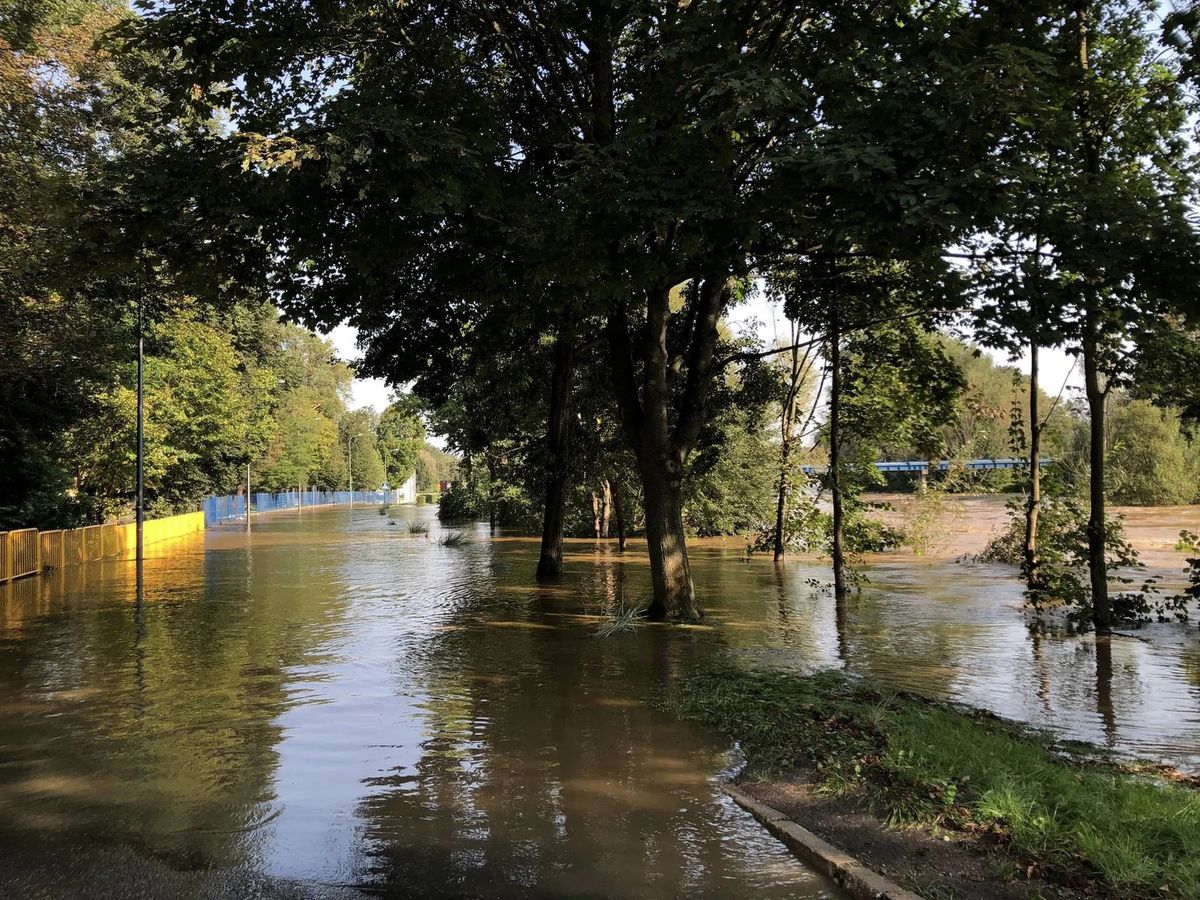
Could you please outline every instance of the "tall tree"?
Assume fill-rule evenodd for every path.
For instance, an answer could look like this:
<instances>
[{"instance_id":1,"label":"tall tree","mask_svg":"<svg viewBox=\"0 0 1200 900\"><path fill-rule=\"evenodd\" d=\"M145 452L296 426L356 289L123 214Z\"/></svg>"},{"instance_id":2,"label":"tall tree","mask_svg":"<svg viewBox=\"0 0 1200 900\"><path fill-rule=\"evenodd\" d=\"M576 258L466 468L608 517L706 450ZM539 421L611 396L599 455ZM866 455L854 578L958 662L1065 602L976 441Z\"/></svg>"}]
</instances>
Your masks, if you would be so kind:
<instances>
[{"instance_id":1,"label":"tall tree","mask_svg":"<svg viewBox=\"0 0 1200 900\"><path fill-rule=\"evenodd\" d=\"M387 480L393 488L399 487L417 470L419 456L425 445L425 428L416 399L410 395L403 395L394 399L380 416L377 430L379 450L383 458Z\"/></svg>"},{"instance_id":2,"label":"tall tree","mask_svg":"<svg viewBox=\"0 0 1200 900\"><path fill-rule=\"evenodd\" d=\"M1113 627L1106 562L1108 531L1105 512L1106 402L1111 392L1127 380L1139 325L1181 310L1195 313L1194 291L1200 247L1188 210L1196 191L1194 154L1184 133L1194 104L1181 86L1179 62L1162 46L1156 26L1156 4L1143 0L1074 0L1044 3L1026 34L1026 57L1036 64L1021 71L1020 88L1011 94L1026 106L1012 117L999 144L1006 156L1005 182L1013 186L1012 196L1034 196L1038 202L1010 209L999 217L1008 233L1024 235L1024 244L993 248L993 256L1033 259L1021 267L1031 288L1015 301L1027 306L1031 297L1040 304L1027 319L1026 334L1038 339L1062 340L1081 359L1090 430L1088 550L1094 626L1103 633Z\"/></svg>"},{"instance_id":3,"label":"tall tree","mask_svg":"<svg viewBox=\"0 0 1200 900\"><path fill-rule=\"evenodd\" d=\"M966 159L988 132L977 108L944 87L987 34L971 9L903 0L866 5L816 1L790 6L758 0L664 4L635 0L607 5L558 0L483 5L460 0L378 6L367 0L311 7L281 0L251 8L218 0L182 0L150 8L141 28L142 46L170 49L174 64L162 73L183 115L226 107L237 130L212 133L211 142L239 148L256 186L226 179L221 196L235 183L245 211L233 220L258 224L253 244L289 309L312 324L329 325L348 317L366 341L367 365L403 382L470 341L487 339L487 322L529 345L602 318L620 416L642 480L654 597L648 614L686 620L699 615L681 516L682 476L708 414L707 397L719 378L717 321L774 251L800 243L814 216L837 208L852 232L866 221L934 220L973 179ZM546 562L554 568L554 477L547 481ZM555 390L550 421L562 424L564 390ZM558 428L547 436L551 456L561 456ZM850 170L855 184L830 177Z\"/></svg>"}]
</instances>

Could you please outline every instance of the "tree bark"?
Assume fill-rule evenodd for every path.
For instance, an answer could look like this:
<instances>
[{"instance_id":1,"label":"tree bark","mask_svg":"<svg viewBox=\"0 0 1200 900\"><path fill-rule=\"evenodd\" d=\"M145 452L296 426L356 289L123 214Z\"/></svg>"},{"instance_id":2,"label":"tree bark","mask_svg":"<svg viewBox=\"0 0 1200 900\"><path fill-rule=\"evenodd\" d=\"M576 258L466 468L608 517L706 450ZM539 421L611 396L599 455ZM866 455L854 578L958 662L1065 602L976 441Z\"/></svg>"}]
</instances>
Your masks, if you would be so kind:
<instances>
[{"instance_id":1,"label":"tree bark","mask_svg":"<svg viewBox=\"0 0 1200 900\"><path fill-rule=\"evenodd\" d=\"M595 539L600 539L601 535L601 522L600 501L596 492L593 489L590 493L590 502L593 515L593 534Z\"/></svg>"},{"instance_id":2,"label":"tree bark","mask_svg":"<svg viewBox=\"0 0 1200 900\"><path fill-rule=\"evenodd\" d=\"M787 492L789 488L788 473L788 468L790 461L790 440L785 438L781 446L781 456L776 515L776 523L774 539L774 562L781 562L785 555L785 522L787 513L786 504Z\"/></svg>"},{"instance_id":3,"label":"tree bark","mask_svg":"<svg viewBox=\"0 0 1200 900\"><path fill-rule=\"evenodd\" d=\"M699 616L691 574L682 519L680 465L661 458L647 458L641 462L640 468L645 491L646 534L649 553L653 598L646 612L648 618L657 619L696 620Z\"/></svg>"},{"instance_id":4,"label":"tree bark","mask_svg":"<svg viewBox=\"0 0 1200 900\"><path fill-rule=\"evenodd\" d=\"M1089 411L1090 437L1089 518L1087 528L1089 566L1094 627L1099 634L1110 633L1112 624L1106 554L1105 487L1105 390L1101 388L1099 361L1101 326L1100 292L1092 277L1084 278L1084 319L1081 340L1081 347L1084 364L1085 392ZM1096 189L1096 176L1100 171L1099 145L1090 107L1090 91L1085 80L1090 76L1089 39L1091 0L1076 0L1075 9L1076 14L1078 59L1085 81L1080 97L1079 110L1085 167L1090 182L1085 189L1085 207L1088 191ZM1093 217L1090 209L1085 209L1085 218L1090 225Z\"/></svg>"},{"instance_id":5,"label":"tree bark","mask_svg":"<svg viewBox=\"0 0 1200 900\"><path fill-rule=\"evenodd\" d=\"M1089 412L1090 437L1089 514L1087 533L1093 620L1097 633L1104 634L1111 632L1112 616L1109 594L1106 549L1107 537L1105 483L1106 450L1105 443L1105 391L1101 388L1098 358L1097 300L1090 299L1096 295L1094 289L1087 288L1089 299L1087 303L1083 343L1085 390Z\"/></svg>"},{"instance_id":6,"label":"tree bark","mask_svg":"<svg viewBox=\"0 0 1200 900\"><path fill-rule=\"evenodd\" d=\"M565 328L556 336L548 416L547 443L548 465L545 490L545 505L540 556L536 572L537 578L552 578L562 574L562 552L568 487L574 366L575 362L575 335Z\"/></svg>"},{"instance_id":7,"label":"tree bark","mask_svg":"<svg viewBox=\"0 0 1200 900\"><path fill-rule=\"evenodd\" d=\"M620 483L617 480L612 480L613 511L617 530L618 546L618 550L623 553L626 548L627 538L626 528Z\"/></svg>"},{"instance_id":8,"label":"tree bark","mask_svg":"<svg viewBox=\"0 0 1200 900\"><path fill-rule=\"evenodd\" d=\"M796 416L796 407L800 385L804 375L805 365L801 363L798 330L794 321L791 330L792 345L788 386L781 412L781 439L780 462L774 543L774 562L782 562L786 551L785 529L787 513L787 497L790 484L790 461ZM805 349L805 364L810 349Z\"/></svg>"},{"instance_id":9,"label":"tree bark","mask_svg":"<svg viewBox=\"0 0 1200 900\"><path fill-rule=\"evenodd\" d=\"M636 454L645 497L646 529L654 597L646 612L648 617L692 621L700 616L691 576L682 521L681 490L684 457L701 423L720 304L709 283L696 299L701 305L694 319L688 362L688 376L679 421L672 434L669 415L671 358L668 346L670 285L663 284L646 291L646 317L641 355L643 365L640 396L633 361L633 352L623 310L610 314L607 325L613 382L624 432Z\"/></svg>"},{"instance_id":10,"label":"tree bark","mask_svg":"<svg viewBox=\"0 0 1200 900\"><path fill-rule=\"evenodd\" d=\"M610 536L610 523L612 504L612 486L610 481L605 477L601 482L600 505L600 520L599 537L607 540Z\"/></svg>"},{"instance_id":11,"label":"tree bark","mask_svg":"<svg viewBox=\"0 0 1200 900\"><path fill-rule=\"evenodd\" d=\"M693 620L699 617L682 523L681 486L683 471L683 456L673 444L669 419L670 398L669 371L671 362L668 341L671 286L664 284L652 290L648 296L645 341L645 368L643 382L643 422L639 467L645 489L646 531L649 551L653 598L647 613L648 617ZM689 380L699 373L689 371Z\"/></svg>"},{"instance_id":12,"label":"tree bark","mask_svg":"<svg viewBox=\"0 0 1200 900\"><path fill-rule=\"evenodd\" d=\"M1039 347L1036 339L1030 341L1030 394L1029 407L1030 429L1029 458L1029 494L1027 499L1023 559L1023 569L1029 591L1037 590L1039 583L1037 568L1037 531L1040 512L1041 487L1040 459L1042 426L1040 421L1039 398Z\"/></svg>"},{"instance_id":13,"label":"tree bark","mask_svg":"<svg viewBox=\"0 0 1200 900\"><path fill-rule=\"evenodd\" d=\"M844 600L848 594L844 548L844 515L842 499L840 460L840 425L841 375L840 320L835 306L832 316L829 338L831 371L829 477L833 510L832 535L832 562L834 578L834 594L836 600Z\"/></svg>"},{"instance_id":14,"label":"tree bark","mask_svg":"<svg viewBox=\"0 0 1200 900\"><path fill-rule=\"evenodd\" d=\"M498 518L497 490L498 466L490 451L485 451L485 462L489 477L488 492L489 522L489 533L494 536L497 530Z\"/></svg>"}]
</instances>

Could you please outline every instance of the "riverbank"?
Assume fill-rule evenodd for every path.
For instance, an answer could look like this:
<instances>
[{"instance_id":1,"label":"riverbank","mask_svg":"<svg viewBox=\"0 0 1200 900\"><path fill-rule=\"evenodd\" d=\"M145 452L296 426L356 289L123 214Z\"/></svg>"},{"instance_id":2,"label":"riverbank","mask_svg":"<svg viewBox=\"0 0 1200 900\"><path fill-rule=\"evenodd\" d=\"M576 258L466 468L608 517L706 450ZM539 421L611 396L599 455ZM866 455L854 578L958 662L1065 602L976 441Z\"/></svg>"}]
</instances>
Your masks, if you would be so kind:
<instances>
[{"instance_id":1,"label":"riverbank","mask_svg":"<svg viewBox=\"0 0 1200 900\"><path fill-rule=\"evenodd\" d=\"M808 677L721 669L701 671L664 698L664 704L683 718L700 722L738 743L747 763L738 781L742 790L855 856L870 867L928 898L1141 897L1200 897L1200 792L1194 782L1173 779L1165 770L1106 760L1095 747L1057 744L1050 736L977 712L873 688L831 672Z\"/></svg>"}]
</instances>

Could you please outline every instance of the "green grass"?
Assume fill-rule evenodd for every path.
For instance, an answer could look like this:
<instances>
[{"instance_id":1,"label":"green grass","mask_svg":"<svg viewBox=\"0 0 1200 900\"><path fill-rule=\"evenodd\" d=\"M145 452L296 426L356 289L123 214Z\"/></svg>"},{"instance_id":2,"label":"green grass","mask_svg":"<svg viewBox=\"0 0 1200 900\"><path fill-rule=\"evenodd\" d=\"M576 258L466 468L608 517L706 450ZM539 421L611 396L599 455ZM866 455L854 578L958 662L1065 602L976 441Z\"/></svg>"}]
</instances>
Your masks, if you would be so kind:
<instances>
[{"instance_id":1,"label":"green grass","mask_svg":"<svg viewBox=\"0 0 1200 900\"><path fill-rule=\"evenodd\" d=\"M471 543L470 538L464 532L458 531L448 531L437 542L439 546L451 548L463 547Z\"/></svg>"},{"instance_id":2,"label":"green grass","mask_svg":"<svg viewBox=\"0 0 1200 900\"><path fill-rule=\"evenodd\" d=\"M423 535L428 533L429 529L428 523L415 520L409 520L407 524L407 529L410 534Z\"/></svg>"},{"instance_id":3,"label":"green grass","mask_svg":"<svg viewBox=\"0 0 1200 900\"><path fill-rule=\"evenodd\" d=\"M1020 857L1070 881L1087 876L1124 896L1200 896L1200 792L1190 786L1123 771L1106 763L1064 760L1049 736L995 719L906 696L882 693L834 674L803 677L721 670L701 672L687 680L665 699L678 715L718 729L741 745L751 771L767 777L798 768L814 771L821 790L862 795L888 822L934 824L990 832Z\"/></svg>"},{"instance_id":4,"label":"green grass","mask_svg":"<svg viewBox=\"0 0 1200 900\"><path fill-rule=\"evenodd\" d=\"M644 624L642 617L646 604L645 602L628 604L622 596L616 611L610 619L598 626L594 636L598 638L606 638L621 633L634 631Z\"/></svg>"}]
</instances>

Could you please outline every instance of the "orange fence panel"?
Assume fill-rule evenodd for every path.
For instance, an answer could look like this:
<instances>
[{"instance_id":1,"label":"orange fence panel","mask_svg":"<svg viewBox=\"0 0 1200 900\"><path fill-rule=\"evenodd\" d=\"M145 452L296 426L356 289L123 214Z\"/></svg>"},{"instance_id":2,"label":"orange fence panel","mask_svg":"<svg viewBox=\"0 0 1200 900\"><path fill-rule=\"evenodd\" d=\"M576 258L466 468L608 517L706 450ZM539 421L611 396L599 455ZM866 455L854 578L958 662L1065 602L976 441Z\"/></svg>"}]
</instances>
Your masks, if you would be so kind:
<instances>
[{"instance_id":1,"label":"orange fence panel","mask_svg":"<svg viewBox=\"0 0 1200 900\"><path fill-rule=\"evenodd\" d=\"M63 566L70 566L79 565L85 561L83 536L82 529L71 529L63 532Z\"/></svg>"},{"instance_id":2,"label":"orange fence panel","mask_svg":"<svg viewBox=\"0 0 1200 900\"><path fill-rule=\"evenodd\" d=\"M82 529L83 543L83 561L94 561L103 557L103 526L99 525L92 526L86 526Z\"/></svg>"},{"instance_id":3,"label":"orange fence panel","mask_svg":"<svg viewBox=\"0 0 1200 900\"><path fill-rule=\"evenodd\" d=\"M41 571L40 550L37 529L22 529L3 533L0 537L0 581L8 581L27 576L37 574Z\"/></svg>"},{"instance_id":4,"label":"orange fence panel","mask_svg":"<svg viewBox=\"0 0 1200 900\"><path fill-rule=\"evenodd\" d=\"M66 566L65 551L65 532L61 530L41 531L39 535L41 560L43 566L57 569Z\"/></svg>"},{"instance_id":5,"label":"orange fence panel","mask_svg":"<svg viewBox=\"0 0 1200 900\"><path fill-rule=\"evenodd\" d=\"M59 569L105 558L131 555L136 552L136 524L129 523L86 526L82 528L40 532L36 529L24 529L0 533L0 582L7 582L30 575L40 574L44 566ZM147 545L203 531L205 527L204 512L189 513L144 522L144 541Z\"/></svg>"}]
</instances>

